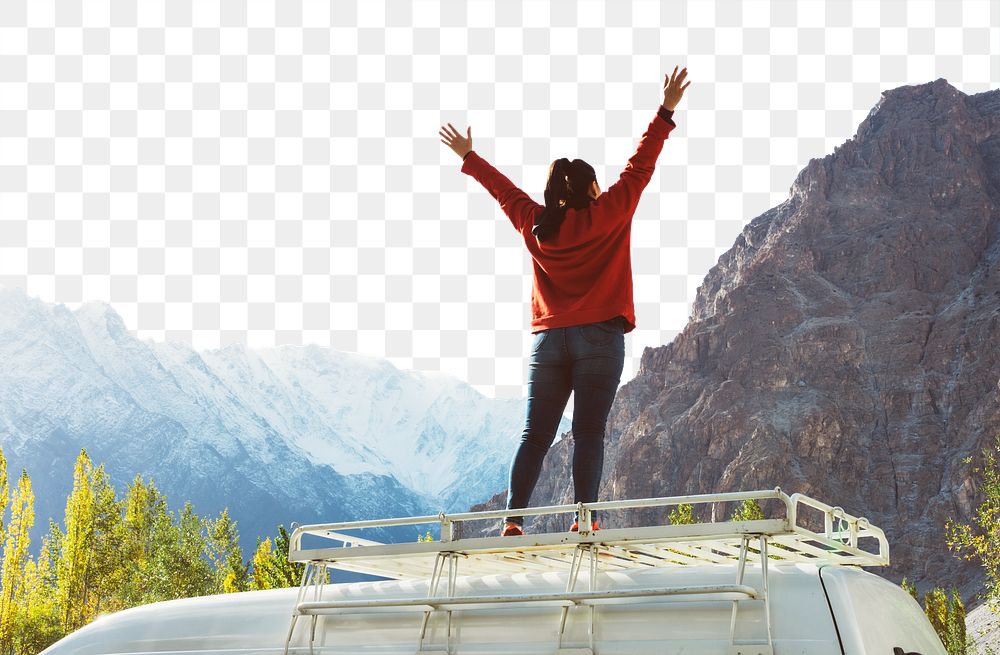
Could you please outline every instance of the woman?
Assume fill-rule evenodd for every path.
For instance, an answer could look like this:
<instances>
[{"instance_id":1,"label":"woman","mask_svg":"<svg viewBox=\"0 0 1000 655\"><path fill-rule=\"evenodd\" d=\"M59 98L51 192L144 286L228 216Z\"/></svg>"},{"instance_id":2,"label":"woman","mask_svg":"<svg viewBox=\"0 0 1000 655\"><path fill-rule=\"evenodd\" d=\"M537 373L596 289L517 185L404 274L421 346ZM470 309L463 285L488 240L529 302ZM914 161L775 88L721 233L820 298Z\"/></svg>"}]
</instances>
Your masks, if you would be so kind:
<instances>
[{"instance_id":1,"label":"woman","mask_svg":"<svg viewBox=\"0 0 1000 655\"><path fill-rule=\"evenodd\" d=\"M687 70L675 71L665 80L663 102L617 182L602 195L593 168L582 160L558 159L551 164L544 194L545 206L540 205L472 150L471 126L464 138L450 123L441 130L442 141L463 159L462 172L476 178L495 199L523 238L533 260L532 325L534 336L529 371L527 417L521 440L510 467L507 510L526 508L571 391L575 400L572 424L574 502L595 502L602 473L605 424L619 384L624 362L624 334L635 328L630 255L630 225L642 192L650 180L664 141L675 126L671 116L690 82L682 85ZM523 535L523 516L507 515L501 535ZM590 530L599 530L595 515ZM580 529L576 520L570 530Z\"/></svg>"}]
</instances>

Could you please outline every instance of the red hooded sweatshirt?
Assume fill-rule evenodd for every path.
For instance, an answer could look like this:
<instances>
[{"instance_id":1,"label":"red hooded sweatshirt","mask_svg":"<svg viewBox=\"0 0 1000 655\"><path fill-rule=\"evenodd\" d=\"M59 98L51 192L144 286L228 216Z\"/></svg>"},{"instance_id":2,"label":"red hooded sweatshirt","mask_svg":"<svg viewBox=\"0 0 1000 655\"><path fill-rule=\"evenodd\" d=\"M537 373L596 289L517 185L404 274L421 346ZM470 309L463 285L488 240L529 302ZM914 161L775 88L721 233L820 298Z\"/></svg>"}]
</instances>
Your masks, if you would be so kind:
<instances>
[{"instance_id":1,"label":"red hooded sweatshirt","mask_svg":"<svg viewBox=\"0 0 1000 655\"><path fill-rule=\"evenodd\" d=\"M637 149L617 181L586 208L578 210L569 208L556 236L540 243L531 232L536 216L545 209L473 150L466 155L461 170L479 181L497 201L525 242L533 263L532 314L532 333L547 329L605 321L620 315L626 319L625 333L635 330L630 244L631 222L642 192L649 183L665 139L676 125L672 120L672 112L661 106L641 139Z\"/></svg>"}]
</instances>

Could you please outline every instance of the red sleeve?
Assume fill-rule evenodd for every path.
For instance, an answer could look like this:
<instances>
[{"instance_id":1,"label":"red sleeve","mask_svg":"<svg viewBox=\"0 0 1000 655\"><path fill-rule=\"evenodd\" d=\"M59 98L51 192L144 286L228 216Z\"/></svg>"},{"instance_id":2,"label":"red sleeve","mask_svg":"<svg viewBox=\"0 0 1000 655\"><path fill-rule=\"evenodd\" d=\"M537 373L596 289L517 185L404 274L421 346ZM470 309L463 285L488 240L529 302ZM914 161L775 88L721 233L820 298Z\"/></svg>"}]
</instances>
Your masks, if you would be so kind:
<instances>
[{"instance_id":1,"label":"red sleeve","mask_svg":"<svg viewBox=\"0 0 1000 655\"><path fill-rule=\"evenodd\" d=\"M521 233L523 226L533 224L535 213L543 206L533 200L524 192L516 186L505 176L474 151L470 151L464 159L461 171L475 178L499 203L501 208L508 217L516 230Z\"/></svg>"},{"instance_id":2,"label":"red sleeve","mask_svg":"<svg viewBox=\"0 0 1000 655\"><path fill-rule=\"evenodd\" d=\"M615 216L620 216L625 222L632 219L642 192L649 182L655 170L655 165L665 140L676 125L672 120L665 119L660 111L654 118L641 138L635 154L630 158L618 181L611 185L599 200L608 204Z\"/></svg>"}]
</instances>

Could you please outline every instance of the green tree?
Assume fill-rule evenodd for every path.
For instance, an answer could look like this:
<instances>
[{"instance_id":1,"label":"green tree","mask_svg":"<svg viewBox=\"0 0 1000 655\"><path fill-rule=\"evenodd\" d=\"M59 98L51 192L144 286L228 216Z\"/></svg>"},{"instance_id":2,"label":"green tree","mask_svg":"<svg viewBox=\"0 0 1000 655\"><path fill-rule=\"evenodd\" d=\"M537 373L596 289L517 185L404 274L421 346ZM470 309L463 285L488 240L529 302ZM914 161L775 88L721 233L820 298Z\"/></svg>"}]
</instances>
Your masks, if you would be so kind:
<instances>
[{"instance_id":1,"label":"green tree","mask_svg":"<svg viewBox=\"0 0 1000 655\"><path fill-rule=\"evenodd\" d=\"M123 516L119 528L120 558L124 567L122 598L124 606L128 607L165 599L164 587L170 587L159 551L170 522L170 518L166 499L156 487L152 479L148 483L138 474L129 485L123 500Z\"/></svg>"},{"instance_id":2,"label":"green tree","mask_svg":"<svg viewBox=\"0 0 1000 655\"><path fill-rule=\"evenodd\" d=\"M304 567L303 564L290 562L288 558L289 536L283 525L277 525L278 533L272 545L271 538L266 538L262 541L258 537L258 544L252 560L253 569L250 586L254 589L262 589L283 588L296 586L300 583Z\"/></svg>"},{"instance_id":3,"label":"green tree","mask_svg":"<svg viewBox=\"0 0 1000 655\"><path fill-rule=\"evenodd\" d=\"M924 595L924 609L928 619L941 639L945 644L947 624L947 596L945 592L942 588L935 588Z\"/></svg>"},{"instance_id":4,"label":"green tree","mask_svg":"<svg viewBox=\"0 0 1000 655\"><path fill-rule=\"evenodd\" d=\"M952 588L946 608L946 639L943 639L949 655L965 655L968 649L966 630L966 614L964 604L956 588Z\"/></svg>"},{"instance_id":5,"label":"green tree","mask_svg":"<svg viewBox=\"0 0 1000 655\"><path fill-rule=\"evenodd\" d=\"M250 587L256 590L282 588L282 582L278 573L278 555L272 545L270 537L265 538L262 542L258 536L257 546L252 559L252 572L250 582Z\"/></svg>"},{"instance_id":6,"label":"green tree","mask_svg":"<svg viewBox=\"0 0 1000 655\"><path fill-rule=\"evenodd\" d=\"M207 522L208 534L208 555L212 563L216 584L216 593L229 593L243 591L248 588L248 567L243 558L242 550L239 544L239 536L236 522L231 519L226 508L220 514L218 518Z\"/></svg>"},{"instance_id":7,"label":"green tree","mask_svg":"<svg viewBox=\"0 0 1000 655\"><path fill-rule=\"evenodd\" d=\"M112 612L124 609L125 605L120 598L124 583L122 552L122 502L117 498L116 493L103 464L93 470L90 479L91 488L94 501L94 530L92 538L91 563L87 570L84 583L86 593L94 598L94 614Z\"/></svg>"},{"instance_id":8,"label":"green tree","mask_svg":"<svg viewBox=\"0 0 1000 655\"><path fill-rule=\"evenodd\" d=\"M205 534L205 521L196 514L190 502L186 502L179 515L170 514L171 520L164 523L156 541L161 545L156 552L157 567L164 572L166 585L158 591L162 599L199 596L211 594L215 592L212 568L206 556L208 546Z\"/></svg>"},{"instance_id":9,"label":"green tree","mask_svg":"<svg viewBox=\"0 0 1000 655\"><path fill-rule=\"evenodd\" d=\"M57 569L58 584L57 595L62 615L62 628L67 634L88 622L93 617L96 604L87 591L86 581L93 558L96 507L91 480L93 469L92 463L85 450L81 450L75 465L72 491L67 499L64 522L65 530L61 538L61 551Z\"/></svg>"},{"instance_id":10,"label":"green tree","mask_svg":"<svg viewBox=\"0 0 1000 655\"><path fill-rule=\"evenodd\" d=\"M982 451L983 464L973 469L983 499L972 518L972 524L966 524L950 519L946 523L946 544L961 557L968 560L979 561L985 570L987 581L987 592L986 597L991 607L995 612L1000 606L1000 467L997 462L1000 457L1000 434L992 447ZM967 458L964 463L971 464L971 458Z\"/></svg>"},{"instance_id":11,"label":"green tree","mask_svg":"<svg viewBox=\"0 0 1000 655\"><path fill-rule=\"evenodd\" d=\"M922 601L925 613L928 619L949 655L966 655L972 651L966 632L965 622L966 616L964 604L958 591L954 587L948 595L943 588L936 587L925 594ZM914 585L904 578L900 585L919 603L921 601Z\"/></svg>"},{"instance_id":12,"label":"green tree","mask_svg":"<svg viewBox=\"0 0 1000 655\"><path fill-rule=\"evenodd\" d=\"M668 520L671 525L693 524L697 522L693 516L693 506L690 504L679 504L675 509L670 511L668 515Z\"/></svg>"},{"instance_id":13,"label":"green tree","mask_svg":"<svg viewBox=\"0 0 1000 655\"><path fill-rule=\"evenodd\" d=\"M57 589L59 584L58 573L58 565L62 557L62 545L64 541L64 535L58 522L49 517L49 533L43 537L39 565L41 565L42 559L47 556L49 566L44 569L39 566L39 571L45 574L44 582L50 589Z\"/></svg>"},{"instance_id":14,"label":"green tree","mask_svg":"<svg viewBox=\"0 0 1000 655\"><path fill-rule=\"evenodd\" d=\"M53 534L61 534L57 525L50 521L50 534L43 537L41 549L37 561L28 560L25 569L23 601L20 605L15 623L19 633L15 642L15 652L19 655L33 655L40 652L64 635L57 599L53 591L56 587L56 562L58 558L58 548L53 546Z\"/></svg>"},{"instance_id":15,"label":"green tree","mask_svg":"<svg viewBox=\"0 0 1000 655\"><path fill-rule=\"evenodd\" d=\"M30 480L26 471L22 471L11 505L11 518L4 543L3 561L0 570L0 652L11 652L15 635L20 632L14 623L25 594L25 566L28 560L29 532L34 524L34 497Z\"/></svg>"},{"instance_id":16,"label":"green tree","mask_svg":"<svg viewBox=\"0 0 1000 655\"><path fill-rule=\"evenodd\" d=\"M276 550L279 556L278 563L278 569L280 577L282 581L282 587L289 587L296 586L301 582L305 567L304 563L295 562L291 562L288 557L290 542L290 536L284 526L279 524L277 527L278 533L275 540Z\"/></svg>"},{"instance_id":17,"label":"green tree","mask_svg":"<svg viewBox=\"0 0 1000 655\"><path fill-rule=\"evenodd\" d=\"M733 521L744 521L761 520L765 518L764 513L759 503L754 499L746 499L735 509L731 519Z\"/></svg>"},{"instance_id":18,"label":"green tree","mask_svg":"<svg viewBox=\"0 0 1000 655\"><path fill-rule=\"evenodd\" d=\"M916 587L904 576L900 586L906 591L919 603L918 593Z\"/></svg>"}]
</instances>

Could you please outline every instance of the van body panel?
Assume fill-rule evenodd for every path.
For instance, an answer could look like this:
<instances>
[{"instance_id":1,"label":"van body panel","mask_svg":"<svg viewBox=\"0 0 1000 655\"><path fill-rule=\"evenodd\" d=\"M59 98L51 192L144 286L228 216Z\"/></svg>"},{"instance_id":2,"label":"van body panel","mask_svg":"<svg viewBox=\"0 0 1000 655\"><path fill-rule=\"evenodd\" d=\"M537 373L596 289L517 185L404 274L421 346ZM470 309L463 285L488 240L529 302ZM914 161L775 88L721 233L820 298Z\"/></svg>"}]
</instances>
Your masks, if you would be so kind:
<instances>
[{"instance_id":1,"label":"van body panel","mask_svg":"<svg viewBox=\"0 0 1000 655\"><path fill-rule=\"evenodd\" d=\"M947 655L943 645L916 600L902 588L880 577L853 567L827 566L821 568L821 575L844 646L844 655L893 655L895 647L901 648L904 653L918 653L922 655Z\"/></svg>"},{"instance_id":2,"label":"van body panel","mask_svg":"<svg viewBox=\"0 0 1000 655\"><path fill-rule=\"evenodd\" d=\"M172 653L226 655L275 654L283 650L298 589L294 588L165 601L104 616L45 650L45 655L125 655L143 653ZM687 655L730 655L730 623L734 601L716 595L695 600L656 598L615 599L595 606L595 653L602 655L638 655L672 653ZM816 566L771 563L768 570L774 654L779 655L841 655L840 645ZM452 653L486 655L553 655L556 651L561 607L541 604L529 606L494 605L456 611L452 614ZM316 623L315 654L346 653L384 655L416 652L423 612L381 608L367 612L319 616ZM597 574L597 589L618 589L733 584L736 579L736 565L707 565L603 572ZM514 593L556 592L566 590L567 572L554 572L460 577L456 583L456 596L504 595ZM423 598L427 595L428 580L392 580L325 585L322 599ZM766 642L767 633L762 600L740 600L735 640ZM590 648L590 606L569 609L562 648ZM425 650L443 649L447 641L447 612L437 611L431 615L424 643ZM289 653L308 653L311 616L298 618ZM744 582L759 590L762 584L760 566L748 566ZM589 591L588 574L582 571L575 590Z\"/></svg>"}]
</instances>

